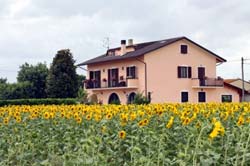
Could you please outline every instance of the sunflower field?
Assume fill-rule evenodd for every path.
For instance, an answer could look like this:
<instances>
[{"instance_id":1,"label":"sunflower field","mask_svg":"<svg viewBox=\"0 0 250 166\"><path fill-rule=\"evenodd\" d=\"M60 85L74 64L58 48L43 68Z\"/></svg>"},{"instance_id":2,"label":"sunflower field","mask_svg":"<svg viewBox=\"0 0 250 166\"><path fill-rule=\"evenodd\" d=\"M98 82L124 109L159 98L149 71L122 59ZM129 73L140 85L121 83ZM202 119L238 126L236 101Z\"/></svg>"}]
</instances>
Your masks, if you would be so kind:
<instances>
[{"instance_id":1,"label":"sunflower field","mask_svg":"<svg viewBox=\"0 0 250 166\"><path fill-rule=\"evenodd\" d=\"M208 103L206 104L160 104L138 105L62 105L10 106L0 107L0 165L13 165L52 166L95 165L99 166L136 165L150 166L157 165L250 165L250 103L228 103L222 104Z\"/></svg>"}]
</instances>

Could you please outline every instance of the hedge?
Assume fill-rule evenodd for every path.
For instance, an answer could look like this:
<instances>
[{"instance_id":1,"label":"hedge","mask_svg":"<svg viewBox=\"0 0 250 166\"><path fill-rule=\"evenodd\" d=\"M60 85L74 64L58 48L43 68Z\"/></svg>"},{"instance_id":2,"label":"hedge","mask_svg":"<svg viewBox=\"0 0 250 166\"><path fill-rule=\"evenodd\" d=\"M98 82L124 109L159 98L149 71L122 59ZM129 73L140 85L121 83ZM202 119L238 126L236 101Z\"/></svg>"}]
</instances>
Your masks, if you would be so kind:
<instances>
[{"instance_id":1,"label":"hedge","mask_svg":"<svg viewBox=\"0 0 250 166\"><path fill-rule=\"evenodd\" d=\"M59 99L57 98L47 98L45 99L23 99L7 100L0 100L0 106L15 105L43 105L41 104L46 105L62 105L60 104L68 105L77 104L77 100L72 98Z\"/></svg>"}]
</instances>

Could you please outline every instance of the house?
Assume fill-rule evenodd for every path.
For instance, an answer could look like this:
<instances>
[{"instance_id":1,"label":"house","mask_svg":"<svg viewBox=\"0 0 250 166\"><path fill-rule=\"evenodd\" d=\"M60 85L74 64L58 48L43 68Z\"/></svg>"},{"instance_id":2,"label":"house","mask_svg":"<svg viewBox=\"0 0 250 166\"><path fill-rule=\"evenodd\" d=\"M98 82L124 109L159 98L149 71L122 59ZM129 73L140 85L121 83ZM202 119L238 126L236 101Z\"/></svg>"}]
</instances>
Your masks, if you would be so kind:
<instances>
[{"instance_id":1,"label":"house","mask_svg":"<svg viewBox=\"0 0 250 166\"><path fill-rule=\"evenodd\" d=\"M95 58L85 61L77 66L87 65L87 79L85 86L89 94L96 94L98 99L105 104L119 100L123 104L129 103L133 102L136 93L142 93L150 99L152 103L177 102L189 102L193 103L202 102L219 102L226 101L239 102L239 93L235 88L224 84L223 79L216 76L216 65L227 61L226 60L200 45L191 40L186 37L177 37L163 40L134 44L131 38L126 45L126 40L121 40L120 47L110 49L104 54Z\"/></svg>"},{"instance_id":2,"label":"house","mask_svg":"<svg viewBox=\"0 0 250 166\"><path fill-rule=\"evenodd\" d=\"M243 83L242 79L238 78L236 79L226 79L225 78L224 83L227 85L237 89L240 95L240 102L242 98L242 95ZM246 81L244 81L244 101L250 101L250 82Z\"/></svg>"}]
</instances>

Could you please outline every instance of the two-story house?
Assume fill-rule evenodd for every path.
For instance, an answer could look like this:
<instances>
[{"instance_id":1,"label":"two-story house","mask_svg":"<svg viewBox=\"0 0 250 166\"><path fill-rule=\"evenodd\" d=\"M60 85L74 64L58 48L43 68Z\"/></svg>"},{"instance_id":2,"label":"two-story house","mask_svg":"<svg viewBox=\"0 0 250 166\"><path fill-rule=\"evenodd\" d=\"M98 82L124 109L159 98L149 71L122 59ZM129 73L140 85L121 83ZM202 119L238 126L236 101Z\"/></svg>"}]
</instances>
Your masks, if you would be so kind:
<instances>
[{"instance_id":1,"label":"two-story house","mask_svg":"<svg viewBox=\"0 0 250 166\"><path fill-rule=\"evenodd\" d=\"M118 100L124 104L133 102L136 93L142 93L150 99L152 103L175 102L189 102L193 103L202 102L222 102L230 96L230 101L239 102L239 95L237 90L224 84L223 79L216 76L216 66L221 63L226 62L226 60L191 40L185 37L174 38L137 44L133 44L133 40L129 39L126 45L126 40L122 40L120 47L109 49L105 54L79 64L78 66L87 65L87 80L85 86L89 94L96 94L99 100L106 104Z\"/></svg>"}]
</instances>

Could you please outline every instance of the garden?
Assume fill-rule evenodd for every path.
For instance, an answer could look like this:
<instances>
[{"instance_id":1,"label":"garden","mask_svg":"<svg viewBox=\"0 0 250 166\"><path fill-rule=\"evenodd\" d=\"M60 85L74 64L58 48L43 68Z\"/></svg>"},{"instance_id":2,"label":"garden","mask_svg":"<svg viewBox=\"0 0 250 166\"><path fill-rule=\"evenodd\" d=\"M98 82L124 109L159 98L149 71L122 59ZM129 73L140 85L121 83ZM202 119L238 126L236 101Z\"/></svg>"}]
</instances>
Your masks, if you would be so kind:
<instances>
[{"instance_id":1,"label":"garden","mask_svg":"<svg viewBox=\"0 0 250 166\"><path fill-rule=\"evenodd\" d=\"M250 161L250 149L249 145L250 137L250 103L225 103L221 104L213 103L205 104L159 104L137 105L84 105L80 104L68 105L24 105L16 106L12 105L0 107L0 165L44 165L59 166L63 165L67 166L74 165L105 165L109 166L124 165L146 165L150 166L155 165L247 165Z\"/></svg>"}]
</instances>

